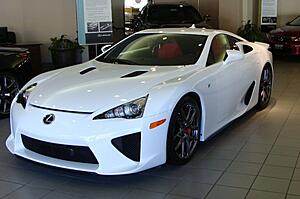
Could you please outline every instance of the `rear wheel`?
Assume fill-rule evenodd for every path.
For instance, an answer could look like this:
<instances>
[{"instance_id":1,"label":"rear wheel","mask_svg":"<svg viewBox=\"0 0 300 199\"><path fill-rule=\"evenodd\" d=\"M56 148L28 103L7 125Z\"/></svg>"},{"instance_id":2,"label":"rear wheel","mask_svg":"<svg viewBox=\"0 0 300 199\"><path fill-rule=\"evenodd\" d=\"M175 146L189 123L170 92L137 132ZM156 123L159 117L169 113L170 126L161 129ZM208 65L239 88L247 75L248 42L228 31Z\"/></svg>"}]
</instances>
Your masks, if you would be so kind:
<instances>
[{"instance_id":1,"label":"rear wheel","mask_svg":"<svg viewBox=\"0 0 300 199\"><path fill-rule=\"evenodd\" d=\"M183 98L182 98L176 106L172 114L170 122L168 131L167 146L167 162L173 164L184 164L188 162L191 158L194 153L197 146L199 142L200 136L200 110L199 106L197 102L194 98L188 96Z\"/></svg>"},{"instance_id":2,"label":"rear wheel","mask_svg":"<svg viewBox=\"0 0 300 199\"><path fill-rule=\"evenodd\" d=\"M259 96L257 106L258 109L261 110L265 109L268 105L271 98L272 88L273 79L272 70L270 66L265 66L262 72L260 82L259 92Z\"/></svg>"},{"instance_id":3,"label":"rear wheel","mask_svg":"<svg viewBox=\"0 0 300 199\"><path fill-rule=\"evenodd\" d=\"M8 116L10 112L10 107L14 98L17 94L19 92L20 86L20 85L16 77L10 74L4 73L0 73L0 118L3 118Z\"/></svg>"}]
</instances>

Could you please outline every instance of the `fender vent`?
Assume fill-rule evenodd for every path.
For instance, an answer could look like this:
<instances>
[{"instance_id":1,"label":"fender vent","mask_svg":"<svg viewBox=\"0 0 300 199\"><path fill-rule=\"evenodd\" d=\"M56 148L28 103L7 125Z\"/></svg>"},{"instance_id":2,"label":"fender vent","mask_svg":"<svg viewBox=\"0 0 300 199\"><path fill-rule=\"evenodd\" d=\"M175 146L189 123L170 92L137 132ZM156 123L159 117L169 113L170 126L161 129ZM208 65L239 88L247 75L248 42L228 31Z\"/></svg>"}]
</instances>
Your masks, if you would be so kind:
<instances>
[{"instance_id":1,"label":"fender vent","mask_svg":"<svg viewBox=\"0 0 300 199\"><path fill-rule=\"evenodd\" d=\"M121 77L121 78L125 78L136 77L148 72L149 71L135 71L133 72L132 72L128 74Z\"/></svg>"},{"instance_id":2,"label":"fender vent","mask_svg":"<svg viewBox=\"0 0 300 199\"><path fill-rule=\"evenodd\" d=\"M80 74L83 75L92 71L96 69L96 67L91 67L87 68L81 71Z\"/></svg>"},{"instance_id":3,"label":"fender vent","mask_svg":"<svg viewBox=\"0 0 300 199\"><path fill-rule=\"evenodd\" d=\"M244 101L245 105L249 105L252 95L254 90L255 82L253 81L248 90L245 96L245 100Z\"/></svg>"}]
</instances>

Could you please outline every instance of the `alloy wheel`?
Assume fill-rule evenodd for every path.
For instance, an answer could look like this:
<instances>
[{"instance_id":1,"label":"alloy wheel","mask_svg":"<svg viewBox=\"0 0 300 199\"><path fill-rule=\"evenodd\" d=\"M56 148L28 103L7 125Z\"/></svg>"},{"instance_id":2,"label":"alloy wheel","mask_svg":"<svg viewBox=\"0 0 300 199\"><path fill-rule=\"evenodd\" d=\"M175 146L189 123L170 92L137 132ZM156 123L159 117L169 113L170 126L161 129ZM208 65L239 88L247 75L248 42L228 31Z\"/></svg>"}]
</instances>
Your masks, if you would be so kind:
<instances>
[{"instance_id":1,"label":"alloy wheel","mask_svg":"<svg viewBox=\"0 0 300 199\"><path fill-rule=\"evenodd\" d=\"M200 118L199 107L195 101L186 101L174 111L172 134L173 135L172 140L172 150L175 154L176 158L180 163L184 163L191 158L194 152L199 141L200 133Z\"/></svg>"},{"instance_id":2,"label":"alloy wheel","mask_svg":"<svg viewBox=\"0 0 300 199\"><path fill-rule=\"evenodd\" d=\"M10 111L10 107L13 100L19 91L19 85L17 81L14 77L7 75L0 75L0 114L3 115L8 115Z\"/></svg>"},{"instance_id":3,"label":"alloy wheel","mask_svg":"<svg viewBox=\"0 0 300 199\"><path fill-rule=\"evenodd\" d=\"M262 74L260 82L260 103L264 106L268 104L270 100L271 96L272 88L272 72L269 67L265 67L262 72Z\"/></svg>"}]
</instances>

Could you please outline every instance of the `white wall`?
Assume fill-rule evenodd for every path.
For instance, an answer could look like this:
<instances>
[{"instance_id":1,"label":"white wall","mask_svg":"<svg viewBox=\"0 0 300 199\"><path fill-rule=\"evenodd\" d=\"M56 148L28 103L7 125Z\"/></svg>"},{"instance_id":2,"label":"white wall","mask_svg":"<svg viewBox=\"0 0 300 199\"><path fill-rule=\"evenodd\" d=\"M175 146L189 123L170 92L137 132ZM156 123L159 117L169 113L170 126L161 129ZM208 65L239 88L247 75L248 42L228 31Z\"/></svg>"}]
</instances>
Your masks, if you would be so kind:
<instances>
[{"instance_id":1,"label":"white wall","mask_svg":"<svg viewBox=\"0 0 300 199\"><path fill-rule=\"evenodd\" d=\"M241 0L219 0L219 28L222 29L230 31L236 33L242 22L243 18L243 1Z\"/></svg>"},{"instance_id":2,"label":"white wall","mask_svg":"<svg viewBox=\"0 0 300 199\"><path fill-rule=\"evenodd\" d=\"M8 26L9 31L15 31L17 38L17 42L27 42L25 43L33 42L42 43L42 62L50 63L50 58L48 53L48 45L50 42L50 38L55 36L59 36L62 34L66 34L73 38L76 38L76 9L75 0L1 0L0 5L0 26Z\"/></svg>"},{"instance_id":3,"label":"white wall","mask_svg":"<svg viewBox=\"0 0 300 199\"><path fill-rule=\"evenodd\" d=\"M299 15L300 15L300 0L278 0L278 25L281 26L285 24L293 19Z\"/></svg>"}]
</instances>

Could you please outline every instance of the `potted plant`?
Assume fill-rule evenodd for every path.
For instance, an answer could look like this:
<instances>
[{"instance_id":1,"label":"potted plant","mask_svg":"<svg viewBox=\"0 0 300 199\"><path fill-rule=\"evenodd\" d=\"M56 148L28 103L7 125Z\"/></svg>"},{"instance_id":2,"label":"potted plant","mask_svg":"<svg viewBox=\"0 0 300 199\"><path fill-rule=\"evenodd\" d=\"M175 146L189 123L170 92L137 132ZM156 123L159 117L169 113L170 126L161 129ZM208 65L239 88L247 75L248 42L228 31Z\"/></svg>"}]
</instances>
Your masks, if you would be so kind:
<instances>
[{"instance_id":1,"label":"potted plant","mask_svg":"<svg viewBox=\"0 0 300 199\"><path fill-rule=\"evenodd\" d=\"M258 26L250 22L252 21L248 20L247 23L242 25L238 30L237 34L242 37L252 42L257 41L263 41L265 40L265 36L261 31Z\"/></svg>"},{"instance_id":2,"label":"potted plant","mask_svg":"<svg viewBox=\"0 0 300 199\"><path fill-rule=\"evenodd\" d=\"M78 41L69 39L66 35L61 35L60 38L56 37L50 39L51 43L49 47L50 53L51 51L53 66L54 64L55 68L60 68L77 64L81 63L82 61L81 55L83 51L83 47L79 45Z\"/></svg>"}]
</instances>

